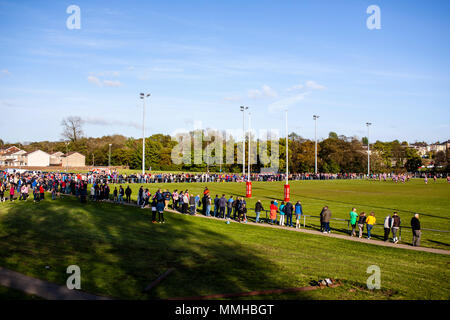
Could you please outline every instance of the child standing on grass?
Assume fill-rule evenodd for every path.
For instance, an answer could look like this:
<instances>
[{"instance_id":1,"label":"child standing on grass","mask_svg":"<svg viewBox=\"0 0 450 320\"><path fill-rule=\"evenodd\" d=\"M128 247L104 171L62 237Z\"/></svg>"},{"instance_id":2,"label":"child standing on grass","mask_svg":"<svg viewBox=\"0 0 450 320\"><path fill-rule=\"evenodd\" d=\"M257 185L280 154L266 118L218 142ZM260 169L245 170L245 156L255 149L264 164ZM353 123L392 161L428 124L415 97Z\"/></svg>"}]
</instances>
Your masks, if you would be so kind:
<instances>
[{"instance_id":1,"label":"child standing on grass","mask_svg":"<svg viewBox=\"0 0 450 320\"><path fill-rule=\"evenodd\" d=\"M10 184L10 201L13 201L15 190L13 184Z\"/></svg>"}]
</instances>

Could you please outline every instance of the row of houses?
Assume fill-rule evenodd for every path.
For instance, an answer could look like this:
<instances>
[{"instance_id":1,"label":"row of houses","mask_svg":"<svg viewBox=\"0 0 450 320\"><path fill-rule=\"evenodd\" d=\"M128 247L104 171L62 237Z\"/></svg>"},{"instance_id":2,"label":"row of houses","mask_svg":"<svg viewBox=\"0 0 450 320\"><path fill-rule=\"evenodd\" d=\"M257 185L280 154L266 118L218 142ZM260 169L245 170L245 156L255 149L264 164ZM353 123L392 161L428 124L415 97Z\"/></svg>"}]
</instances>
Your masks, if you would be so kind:
<instances>
[{"instance_id":1,"label":"row of houses","mask_svg":"<svg viewBox=\"0 0 450 320\"><path fill-rule=\"evenodd\" d=\"M427 155L431 152L436 153L442 151L442 152L446 152L450 147L450 140L447 141L442 143L436 143L429 145L425 143L415 143L410 145L410 147L416 149L419 156L423 157Z\"/></svg>"},{"instance_id":2,"label":"row of houses","mask_svg":"<svg viewBox=\"0 0 450 320\"><path fill-rule=\"evenodd\" d=\"M4 149L0 149L0 166L17 167L21 166L36 167L61 166L62 167L85 167L85 156L77 152L69 152L65 154L61 152L57 152L50 154L41 150L37 150L28 152L14 146Z\"/></svg>"}]
</instances>

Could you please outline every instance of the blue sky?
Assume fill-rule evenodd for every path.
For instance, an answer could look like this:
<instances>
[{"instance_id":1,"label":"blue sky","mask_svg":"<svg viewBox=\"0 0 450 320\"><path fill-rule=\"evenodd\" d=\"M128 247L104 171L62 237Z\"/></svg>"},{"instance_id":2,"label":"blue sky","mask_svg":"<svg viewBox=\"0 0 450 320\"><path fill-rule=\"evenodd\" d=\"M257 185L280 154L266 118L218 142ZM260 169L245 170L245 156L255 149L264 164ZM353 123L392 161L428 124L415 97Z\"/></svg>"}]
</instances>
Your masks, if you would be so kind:
<instances>
[{"instance_id":1,"label":"blue sky","mask_svg":"<svg viewBox=\"0 0 450 320\"><path fill-rule=\"evenodd\" d=\"M117 133L137 137L141 136L142 103L138 96L140 92L151 92L146 119L147 133L171 133L178 129L192 130L195 122L201 121L204 128L239 129L243 125L239 105L248 105L252 113L252 128L257 129L278 129L284 133L284 109L289 108L289 129L306 138L314 138L313 114L318 114L318 137L326 137L331 130L349 136L366 136L366 121L372 122L371 140L443 141L449 138L450 120L450 41L450 1L251 1L6 1L0 0L0 138L10 142L61 139L61 119L72 114L86 119L85 132L88 136L100 136ZM71 30L66 27L66 8L73 3L81 8L81 30ZM369 30L366 26L367 6L377 4L381 10L381 30Z\"/></svg>"}]
</instances>

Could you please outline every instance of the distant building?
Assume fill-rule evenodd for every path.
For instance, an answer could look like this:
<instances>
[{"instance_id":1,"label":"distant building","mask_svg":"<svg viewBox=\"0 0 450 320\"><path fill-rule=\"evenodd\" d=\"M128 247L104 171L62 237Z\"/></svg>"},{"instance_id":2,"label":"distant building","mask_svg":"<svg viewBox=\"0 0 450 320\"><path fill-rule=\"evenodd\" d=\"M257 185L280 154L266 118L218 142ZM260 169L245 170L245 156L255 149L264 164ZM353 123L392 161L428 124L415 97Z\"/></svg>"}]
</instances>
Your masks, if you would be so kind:
<instances>
[{"instance_id":1,"label":"distant building","mask_svg":"<svg viewBox=\"0 0 450 320\"><path fill-rule=\"evenodd\" d=\"M35 150L35 151L27 153L25 155L27 159L27 166L32 167L45 167L50 165L50 156L48 153L41 150Z\"/></svg>"},{"instance_id":2,"label":"distant building","mask_svg":"<svg viewBox=\"0 0 450 320\"><path fill-rule=\"evenodd\" d=\"M62 164L62 156L65 154L61 152L56 152L51 154L50 155L50 165L53 166L61 166Z\"/></svg>"},{"instance_id":3,"label":"distant building","mask_svg":"<svg viewBox=\"0 0 450 320\"><path fill-rule=\"evenodd\" d=\"M8 147L10 148L0 150L0 165L3 166L25 166L26 164L27 159L25 155L26 151L20 149L14 146L12 147Z\"/></svg>"},{"instance_id":4,"label":"distant building","mask_svg":"<svg viewBox=\"0 0 450 320\"><path fill-rule=\"evenodd\" d=\"M85 165L85 156L80 153L76 152L70 152L66 154L64 154L61 158L62 162L61 163L62 167L84 167Z\"/></svg>"}]
</instances>

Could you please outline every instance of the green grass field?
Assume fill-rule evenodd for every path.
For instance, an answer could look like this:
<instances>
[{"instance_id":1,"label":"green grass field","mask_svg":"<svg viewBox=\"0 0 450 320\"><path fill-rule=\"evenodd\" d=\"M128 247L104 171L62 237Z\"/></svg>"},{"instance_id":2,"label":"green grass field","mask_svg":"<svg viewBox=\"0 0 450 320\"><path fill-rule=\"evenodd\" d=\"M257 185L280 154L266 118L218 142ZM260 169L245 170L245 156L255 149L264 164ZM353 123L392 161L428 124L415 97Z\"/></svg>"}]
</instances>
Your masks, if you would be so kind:
<instances>
[{"instance_id":1,"label":"green grass field","mask_svg":"<svg viewBox=\"0 0 450 320\"><path fill-rule=\"evenodd\" d=\"M89 203L82 206L74 197L60 200L35 203L31 201L0 204L0 266L42 279L64 285L67 279L66 268L73 263L81 267L82 291L124 299L158 299L308 286L311 281L329 277L340 279L343 283L342 287L292 294L252 297L280 299L449 299L449 256L373 245L315 235L234 223L227 225L221 220L205 219L166 212L167 224L151 224L150 211L107 203ZM356 197L361 208L377 208L377 212L390 212L390 199L404 210L412 210L418 205L431 215L422 217L424 226L448 226L445 210L448 206L448 185L443 183L423 185L415 181L407 185L399 185L354 181L292 183L293 198L299 197L303 200L307 213L317 213L326 198L335 216L344 217ZM269 200L269 191L273 188L274 198L282 196L282 183L254 183L254 195ZM366 268L371 265L378 265L381 270L381 290L368 290L366 286ZM213 192L235 191L240 196L244 184L207 184ZM174 272L150 293L142 292L146 286L169 268L175 268ZM0 298L21 298L17 293L0 288ZM203 190L203 184L189 184L189 190ZM402 218L407 211L401 211Z\"/></svg>"},{"instance_id":2,"label":"green grass field","mask_svg":"<svg viewBox=\"0 0 450 320\"><path fill-rule=\"evenodd\" d=\"M347 219L353 206L357 208L357 213L374 211L378 223L382 224L386 216L397 210L402 220L402 225L410 228L410 221L414 213L421 213L421 228L443 230L450 231L450 185L443 179L425 185L421 179L415 179L405 184L388 182L352 180L308 181L291 181L291 200L294 204L299 199L302 203L305 215L319 216L321 209L327 204L331 210L333 218ZM202 196L205 185L210 189L212 198L217 194L236 197L241 196L245 197L246 188L244 183L185 183L181 184L143 184L144 187L148 187L153 194L158 188L171 190L184 190L188 189L190 193ZM247 200L248 208L253 209L257 200L261 200L265 209L269 209L271 200L282 201L284 196L283 189L284 182L252 182L253 197ZM423 230L422 235L422 246L444 249L450 249L450 233L436 232ZM333 220L330 225L335 233L347 233L348 223L344 221ZM402 243L411 243L412 234L410 229L402 229ZM306 226L317 229L320 227L319 219L306 217ZM384 231L381 225L373 229L373 239L382 239ZM136 200L138 191L141 184L129 184L133 191L132 199ZM255 217L254 210L249 210L249 217Z\"/></svg>"}]
</instances>

